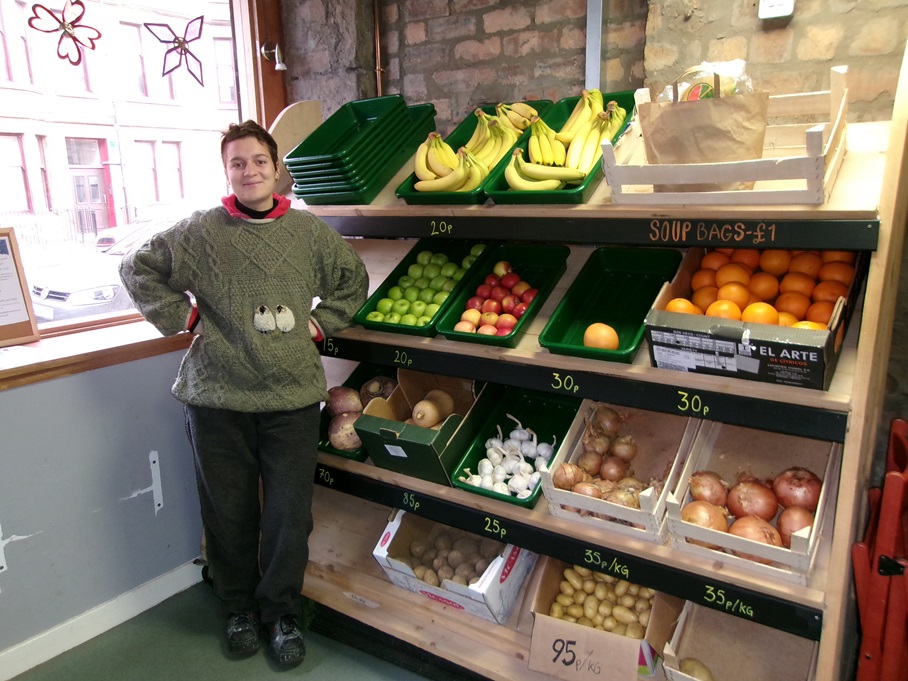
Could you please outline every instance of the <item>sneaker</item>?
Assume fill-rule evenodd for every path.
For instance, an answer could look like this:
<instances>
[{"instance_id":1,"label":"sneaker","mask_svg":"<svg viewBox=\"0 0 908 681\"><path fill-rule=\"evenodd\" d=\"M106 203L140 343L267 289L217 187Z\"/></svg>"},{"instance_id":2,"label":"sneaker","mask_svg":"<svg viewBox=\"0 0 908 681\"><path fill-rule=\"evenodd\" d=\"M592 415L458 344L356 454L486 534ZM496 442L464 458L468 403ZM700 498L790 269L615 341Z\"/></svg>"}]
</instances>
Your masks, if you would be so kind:
<instances>
[{"instance_id":1,"label":"sneaker","mask_svg":"<svg viewBox=\"0 0 908 681\"><path fill-rule=\"evenodd\" d=\"M288 666L301 663L305 657L306 651L302 633L293 615L284 615L277 621L268 625L272 650L276 659L279 664Z\"/></svg>"},{"instance_id":2,"label":"sneaker","mask_svg":"<svg viewBox=\"0 0 908 681\"><path fill-rule=\"evenodd\" d=\"M228 649L231 654L244 655L255 653L260 648L260 624L257 616L250 612L233 612L228 617L226 630Z\"/></svg>"}]
</instances>

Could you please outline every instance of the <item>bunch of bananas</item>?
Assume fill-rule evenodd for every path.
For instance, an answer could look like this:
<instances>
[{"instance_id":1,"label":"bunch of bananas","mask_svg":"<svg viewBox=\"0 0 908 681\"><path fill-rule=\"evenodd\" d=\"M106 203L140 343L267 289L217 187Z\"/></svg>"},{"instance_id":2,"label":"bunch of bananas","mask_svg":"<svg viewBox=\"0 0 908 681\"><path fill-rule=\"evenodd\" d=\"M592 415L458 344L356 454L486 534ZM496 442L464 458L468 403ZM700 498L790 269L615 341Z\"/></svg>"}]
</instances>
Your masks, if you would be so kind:
<instances>
[{"instance_id":1,"label":"bunch of bananas","mask_svg":"<svg viewBox=\"0 0 908 681\"><path fill-rule=\"evenodd\" d=\"M456 152L443 139L439 133L431 132L423 143L418 147L414 162L417 181L413 187L418 191L432 192L445 191L471 191L477 188L488 174L490 168L483 161L464 146Z\"/></svg>"},{"instance_id":2,"label":"bunch of bananas","mask_svg":"<svg viewBox=\"0 0 908 681\"><path fill-rule=\"evenodd\" d=\"M539 115L535 108L523 102L515 102L510 104L500 103L496 105L496 114L498 118L503 124L512 128L518 135L529 127L533 117Z\"/></svg>"}]
</instances>

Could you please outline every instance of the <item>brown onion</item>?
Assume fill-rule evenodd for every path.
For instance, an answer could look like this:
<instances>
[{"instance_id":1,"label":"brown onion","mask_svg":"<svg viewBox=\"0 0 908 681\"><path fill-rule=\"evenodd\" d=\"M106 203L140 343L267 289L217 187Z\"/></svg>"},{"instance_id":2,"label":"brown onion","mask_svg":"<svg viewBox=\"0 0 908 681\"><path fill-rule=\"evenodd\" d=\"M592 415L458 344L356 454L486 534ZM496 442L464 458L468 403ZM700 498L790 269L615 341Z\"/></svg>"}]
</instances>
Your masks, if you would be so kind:
<instances>
[{"instance_id":1,"label":"brown onion","mask_svg":"<svg viewBox=\"0 0 908 681\"><path fill-rule=\"evenodd\" d=\"M723 532L727 532L729 527L724 509L706 501L693 501L686 504L681 510L681 517L682 521L691 523L705 528ZM719 549L717 545L689 538L687 542L708 548Z\"/></svg>"},{"instance_id":2,"label":"brown onion","mask_svg":"<svg viewBox=\"0 0 908 681\"><path fill-rule=\"evenodd\" d=\"M616 482L626 476L627 470L627 463L623 460L615 456L608 456L603 459L599 471L599 476L605 480Z\"/></svg>"},{"instance_id":3,"label":"brown onion","mask_svg":"<svg viewBox=\"0 0 908 681\"><path fill-rule=\"evenodd\" d=\"M756 516L745 516L736 520L729 529L729 533L736 536L774 546L782 546L781 534L771 524ZM764 564L771 564L772 560L734 550L735 555Z\"/></svg>"},{"instance_id":4,"label":"brown onion","mask_svg":"<svg viewBox=\"0 0 908 681\"><path fill-rule=\"evenodd\" d=\"M611 444L610 453L628 462L632 461L636 457L638 449L635 438L631 435L623 435L613 440Z\"/></svg>"},{"instance_id":5,"label":"brown onion","mask_svg":"<svg viewBox=\"0 0 908 681\"><path fill-rule=\"evenodd\" d=\"M772 487L782 507L799 506L814 513L818 505L822 482L812 471L801 467L792 467L782 472L773 480Z\"/></svg>"},{"instance_id":6,"label":"brown onion","mask_svg":"<svg viewBox=\"0 0 908 681\"><path fill-rule=\"evenodd\" d=\"M590 428L587 428L582 438L582 442L586 451L593 451L598 453L603 456L609 453L612 440L609 436L601 434Z\"/></svg>"},{"instance_id":7,"label":"brown onion","mask_svg":"<svg viewBox=\"0 0 908 681\"><path fill-rule=\"evenodd\" d=\"M729 490L727 497L727 509L737 518L748 516L756 516L765 521L771 520L775 515L778 509L778 502L772 489L760 482L752 479L748 479L737 483Z\"/></svg>"},{"instance_id":8,"label":"brown onion","mask_svg":"<svg viewBox=\"0 0 908 681\"><path fill-rule=\"evenodd\" d=\"M598 475L602 462L602 455L597 452L588 450L583 452L576 460L576 464L585 472L593 476Z\"/></svg>"},{"instance_id":9,"label":"brown onion","mask_svg":"<svg viewBox=\"0 0 908 681\"><path fill-rule=\"evenodd\" d=\"M602 498L602 491L597 485L592 482L579 482L573 486L571 491L578 494L595 498Z\"/></svg>"},{"instance_id":10,"label":"brown onion","mask_svg":"<svg viewBox=\"0 0 908 681\"><path fill-rule=\"evenodd\" d=\"M612 437L616 436L622 427L623 422L619 414L613 409L603 404L595 405L589 421L592 428L602 434Z\"/></svg>"},{"instance_id":11,"label":"brown onion","mask_svg":"<svg viewBox=\"0 0 908 681\"><path fill-rule=\"evenodd\" d=\"M782 511L779 515L776 525L781 537L783 545L787 548L791 548L791 535L804 527L812 527L814 520L814 515L807 509L797 506L789 506Z\"/></svg>"},{"instance_id":12,"label":"brown onion","mask_svg":"<svg viewBox=\"0 0 908 681\"><path fill-rule=\"evenodd\" d=\"M582 482L589 478L587 474L575 464L565 462L560 464L552 474L553 483L556 488L566 490L571 490L578 482Z\"/></svg>"},{"instance_id":13,"label":"brown onion","mask_svg":"<svg viewBox=\"0 0 908 681\"><path fill-rule=\"evenodd\" d=\"M725 506L727 498L727 486L725 482L717 472L706 470L696 472L691 476L690 483L690 489L691 497L695 500L702 500L718 506Z\"/></svg>"},{"instance_id":14,"label":"brown onion","mask_svg":"<svg viewBox=\"0 0 908 681\"><path fill-rule=\"evenodd\" d=\"M601 491L603 496L609 492L618 488L615 482L599 478L594 478L593 482Z\"/></svg>"},{"instance_id":15,"label":"brown onion","mask_svg":"<svg viewBox=\"0 0 908 681\"><path fill-rule=\"evenodd\" d=\"M643 491L647 486L644 482L630 475L620 479L617 483L618 488L634 490L638 492Z\"/></svg>"}]
</instances>

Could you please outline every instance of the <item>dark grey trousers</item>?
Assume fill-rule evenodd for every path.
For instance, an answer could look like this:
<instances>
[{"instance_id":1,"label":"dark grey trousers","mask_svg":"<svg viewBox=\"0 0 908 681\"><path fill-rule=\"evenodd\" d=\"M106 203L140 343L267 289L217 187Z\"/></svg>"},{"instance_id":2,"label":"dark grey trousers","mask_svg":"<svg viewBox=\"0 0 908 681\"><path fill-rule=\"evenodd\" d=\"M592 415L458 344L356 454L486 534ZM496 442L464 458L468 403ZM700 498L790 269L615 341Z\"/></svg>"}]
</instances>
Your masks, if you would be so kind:
<instances>
[{"instance_id":1,"label":"dark grey trousers","mask_svg":"<svg viewBox=\"0 0 908 681\"><path fill-rule=\"evenodd\" d=\"M311 510L319 428L319 407L317 403L299 410L263 413L247 413L185 405L186 428L194 453L207 557L216 594L229 612L259 611L263 622L273 622L284 614L301 615L301 591L308 558L308 538L313 526ZM259 505L259 479L263 485L263 499Z\"/></svg>"}]
</instances>

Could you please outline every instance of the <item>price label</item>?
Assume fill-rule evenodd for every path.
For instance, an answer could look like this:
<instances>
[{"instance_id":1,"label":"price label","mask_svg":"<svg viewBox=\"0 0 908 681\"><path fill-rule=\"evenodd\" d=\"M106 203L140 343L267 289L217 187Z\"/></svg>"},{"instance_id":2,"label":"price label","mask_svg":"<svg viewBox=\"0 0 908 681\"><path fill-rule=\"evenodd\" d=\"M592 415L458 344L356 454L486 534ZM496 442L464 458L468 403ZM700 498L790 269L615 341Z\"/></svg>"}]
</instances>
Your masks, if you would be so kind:
<instances>
[{"instance_id":1,"label":"price label","mask_svg":"<svg viewBox=\"0 0 908 681\"><path fill-rule=\"evenodd\" d=\"M773 223L758 222L754 223L746 222L725 223L672 219L654 219L649 226L649 240L658 243L682 244L687 243L702 243L725 244L735 246L770 244L775 241L777 226Z\"/></svg>"},{"instance_id":2,"label":"price label","mask_svg":"<svg viewBox=\"0 0 908 681\"><path fill-rule=\"evenodd\" d=\"M320 466L317 469L317 481L321 484L331 487L334 483L334 479L329 470Z\"/></svg>"},{"instance_id":3,"label":"price label","mask_svg":"<svg viewBox=\"0 0 908 681\"><path fill-rule=\"evenodd\" d=\"M430 236L451 236L453 232L453 226L449 222L442 220L430 220Z\"/></svg>"},{"instance_id":4,"label":"price label","mask_svg":"<svg viewBox=\"0 0 908 681\"><path fill-rule=\"evenodd\" d=\"M393 363L408 367L412 366L413 360L406 351L400 350L394 350L394 356Z\"/></svg>"},{"instance_id":5,"label":"price label","mask_svg":"<svg viewBox=\"0 0 908 681\"><path fill-rule=\"evenodd\" d=\"M324 339L323 342L322 347L324 355L337 356L339 353L339 349L334 340L334 339L329 337Z\"/></svg>"},{"instance_id":6,"label":"price label","mask_svg":"<svg viewBox=\"0 0 908 681\"><path fill-rule=\"evenodd\" d=\"M739 598L734 598L726 594L725 590L706 584L703 599L704 602L714 607L735 615L753 618L754 614L753 607L744 602Z\"/></svg>"},{"instance_id":7,"label":"price label","mask_svg":"<svg viewBox=\"0 0 908 681\"><path fill-rule=\"evenodd\" d=\"M705 417L709 414L710 409L703 401L699 395L693 394L681 390L677 391L679 399L677 406L678 410L682 413L689 414L693 414L698 416Z\"/></svg>"},{"instance_id":8,"label":"price label","mask_svg":"<svg viewBox=\"0 0 908 681\"><path fill-rule=\"evenodd\" d=\"M416 497L416 495L410 492L405 492L403 498L403 506L410 509L414 511L420 508L421 504Z\"/></svg>"},{"instance_id":9,"label":"price label","mask_svg":"<svg viewBox=\"0 0 908 681\"><path fill-rule=\"evenodd\" d=\"M626 580L630 580L630 574L628 566L622 563L614 556L610 557L594 549L585 549L583 560L585 564L599 572L608 573L618 576Z\"/></svg>"},{"instance_id":10,"label":"price label","mask_svg":"<svg viewBox=\"0 0 908 681\"><path fill-rule=\"evenodd\" d=\"M498 519L491 518L487 516L484 519L484 524L483 528L485 532L502 540L504 539L507 534L507 530Z\"/></svg>"},{"instance_id":11,"label":"price label","mask_svg":"<svg viewBox=\"0 0 908 681\"><path fill-rule=\"evenodd\" d=\"M551 386L556 390L564 391L568 393L575 394L579 391L579 385L571 375L566 375L562 376L559 372L552 372L553 380Z\"/></svg>"},{"instance_id":12,"label":"price label","mask_svg":"<svg viewBox=\"0 0 908 681\"><path fill-rule=\"evenodd\" d=\"M543 672L560 679L595 680L614 670L614 661L609 659L608 653L597 648L588 637L567 638L563 627L538 618L534 627L530 658L530 669Z\"/></svg>"}]
</instances>

